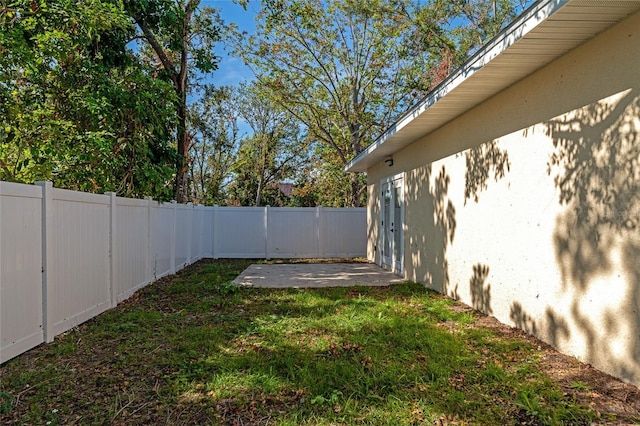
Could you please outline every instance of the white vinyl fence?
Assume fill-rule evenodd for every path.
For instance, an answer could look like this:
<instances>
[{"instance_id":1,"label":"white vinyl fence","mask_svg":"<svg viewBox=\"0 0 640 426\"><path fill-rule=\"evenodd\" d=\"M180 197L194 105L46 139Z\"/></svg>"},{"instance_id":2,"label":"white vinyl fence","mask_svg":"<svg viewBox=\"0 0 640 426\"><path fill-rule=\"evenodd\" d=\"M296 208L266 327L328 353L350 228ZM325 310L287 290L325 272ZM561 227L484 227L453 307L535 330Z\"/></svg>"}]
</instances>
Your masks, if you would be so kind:
<instances>
[{"instance_id":1,"label":"white vinyl fence","mask_svg":"<svg viewBox=\"0 0 640 426\"><path fill-rule=\"evenodd\" d=\"M55 188L48 182L39 182L37 186L0 182L0 364L44 342L50 342L56 336L116 305L139 289L161 277L173 273L202 258L249 258L358 257L366 255L366 208L296 208L208 207L123 198L110 194L104 195L83 193Z\"/></svg>"}]
</instances>

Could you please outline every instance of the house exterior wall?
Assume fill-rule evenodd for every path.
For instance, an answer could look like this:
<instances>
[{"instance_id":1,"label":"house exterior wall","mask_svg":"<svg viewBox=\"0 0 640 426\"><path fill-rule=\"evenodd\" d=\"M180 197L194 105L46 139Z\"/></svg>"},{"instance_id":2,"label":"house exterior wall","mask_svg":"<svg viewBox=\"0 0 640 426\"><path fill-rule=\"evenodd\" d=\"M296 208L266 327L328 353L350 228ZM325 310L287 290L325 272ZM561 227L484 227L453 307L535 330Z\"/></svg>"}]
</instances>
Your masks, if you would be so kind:
<instances>
[{"instance_id":1,"label":"house exterior wall","mask_svg":"<svg viewBox=\"0 0 640 426\"><path fill-rule=\"evenodd\" d=\"M369 199L368 258L379 264L380 179L403 172L405 177L404 276L447 294L506 323L526 330L562 351L626 381L640 386L640 72L640 14L636 14L409 146L393 155L394 165L379 164L368 170Z\"/></svg>"}]
</instances>

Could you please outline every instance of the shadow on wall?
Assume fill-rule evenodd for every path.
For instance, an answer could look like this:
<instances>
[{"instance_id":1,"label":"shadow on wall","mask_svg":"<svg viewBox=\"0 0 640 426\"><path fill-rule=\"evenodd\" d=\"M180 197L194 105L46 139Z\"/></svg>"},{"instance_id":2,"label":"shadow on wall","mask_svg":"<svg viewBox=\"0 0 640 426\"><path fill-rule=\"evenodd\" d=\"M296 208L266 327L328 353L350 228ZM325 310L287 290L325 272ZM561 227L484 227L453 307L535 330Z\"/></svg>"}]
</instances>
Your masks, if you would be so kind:
<instances>
[{"instance_id":1,"label":"shadow on wall","mask_svg":"<svg viewBox=\"0 0 640 426\"><path fill-rule=\"evenodd\" d=\"M534 319L529 315L528 315L519 302L516 301L512 303L510 313L510 319L512 320L516 327L521 329L525 331L530 334L537 335L537 325Z\"/></svg>"},{"instance_id":2,"label":"shadow on wall","mask_svg":"<svg viewBox=\"0 0 640 426\"><path fill-rule=\"evenodd\" d=\"M568 207L557 220L554 238L557 261L561 270L563 290L575 294L570 307L571 319L585 336L587 348L584 361L595 363L610 362L609 372L634 383L640 381L640 137L640 95L635 88L564 115L546 123L548 135L553 139L554 149L548 164L548 173L554 177L554 182L559 191L560 203ZM622 277L625 284L623 304L605 311L603 322L597 322L581 303L598 276L611 273ZM567 321L548 308L546 317L550 342L557 346L561 339L571 337ZM535 325L517 302L511 306L511 319L535 332ZM625 334L626 347L615 352L607 339ZM611 294L620 293L620 289L611 289Z\"/></svg>"},{"instance_id":3,"label":"shadow on wall","mask_svg":"<svg viewBox=\"0 0 640 426\"><path fill-rule=\"evenodd\" d=\"M454 240L457 222L456 217L456 208L448 196L450 177L444 165L436 176L433 172L433 165L429 164L425 167L414 170L412 178L407 180L407 190L412 202L425 207L421 211L421 217L413 220L419 220L425 228L422 232L409 232L409 245L413 264L416 270L424 271L424 276L413 277L418 281L422 281L429 287L460 300L458 284L453 288L449 280L447 250ZM496 181L504 177L510 169L508 153L498 147L498 141L494 140L465 151L465 204L470 198L479 203L479 194L488 187L488 182L491 177ZM490 286L487 282L490 267L479 263L474 266L469 283L473 307L487 314L492 314ZM408 221L407 226L413 226Z\"/></svg>"},{"instance_id":4,"label":"shadow on wall","mask_svg":"<svg viewBox=\"0 0 640 426\"><path fill-rule=\"evenodd\" d=\"M493 313L491 306L491 284L486 283L489 273L489 267L481 264L477 264L473 266L473 274L470 280L470 289L471 293L472 307L477 310L489 315Z\"/></svg>"},{"instance_id":5,"label":"shadow on wall","mask_svg":"<svg viewBox=\"0 0 640 426\"><path fill-rule=\"evenodd\" d=\"M547 340L552 346L557 347L562 339L567 339L571 336L569 327L566 321L555 313L551 308L547 307L545 316L546 332ZM532 335L538 335L539 330L538 325L532 316L528 315L520 303L515 300L510 307L510 318L517 327Z\"/></svg>"},{"instance_id":6,"label":"shadow on wall","mask_svg":"<svg viewBox=\"0 0 640 426\"><path fill-rule=\"evenodd\" d=\"M508 152L499 148L497 140L492 141L470 149L465 154L465 188L464 192L465 204L471 198L475 203L479 203L479 196L480 192L487 189L489 179L492 175L495 182L502 179L510 169L510 164ZM486 282L489 275L489 266L478 263L473 266L473 270L469 285L473 308L490 316L493 312L491 305L491 285Z\"/></svg>"},{"instance_id":7,"label":"shadow on wall","mask_svg":"<svg viewBox=\"0 0 640 426\"><path fill-rule=\"evenodd\" d=\"M418 203L425 208L420 210L421 218L415 218L425 227L419 232L409 232L409 243L412 260L415 269L424 271L424 277L413 277L418 281L423 281L428 287L440 292L448 294L449 279L447 257L446 258L447 247L454 241L456 226L456 208L448 197L448 190L450 182L450 177L443 166L432 184L432 165L430 164L422 168L413 171L413 177L407 181L407 190L412 203ZM407 222L407 226L413 225Z\"/></svg>"},{"instance_id":8,"label":"shadow on wall","mask_svg":"<svg viewBox=\"0 0 640 426\"><path fill-rule=\"evenodd\" d=\"M497 141L492 141L470 149L465 154L466 165L465 178L465 205L468 199L472 199L477 203L479 200L479 192L487 189L487 183L491 174L496 182L500 179L504 177L506 172L510 171L510 164L507 151L499 149Z\"/></svg>"},{"instance_id":9,"label":"shadow on wall","mask_svg":"<svg viewBox=\"0 0 640 426\"><path fill-rule=\"evenodd\" d=\"M424 266L426 273L425 282L429 287L458 298L458 288L451 289L449 284L448 264L446 254L448 246L453 243L456 227L456 208L448 196L450 177L443 165L432 185L433 168L431 164L415 172L416 176L408 181L408 193L414 197L414 201L425 205L423 220L426 226L425 232L418 237L411 233L410 244L414 265ZM510 166L507 152L498 148L496 140L466 151L465 200L472 198L478 203L480 192L487 188L487 182L492 173L496 181L503 177ZM475 308L491 314L490 301L490 286L484 286L489 270L489 266L477 264L474 268L470 284L472 294Z\"/></svg>"}]
</instances>

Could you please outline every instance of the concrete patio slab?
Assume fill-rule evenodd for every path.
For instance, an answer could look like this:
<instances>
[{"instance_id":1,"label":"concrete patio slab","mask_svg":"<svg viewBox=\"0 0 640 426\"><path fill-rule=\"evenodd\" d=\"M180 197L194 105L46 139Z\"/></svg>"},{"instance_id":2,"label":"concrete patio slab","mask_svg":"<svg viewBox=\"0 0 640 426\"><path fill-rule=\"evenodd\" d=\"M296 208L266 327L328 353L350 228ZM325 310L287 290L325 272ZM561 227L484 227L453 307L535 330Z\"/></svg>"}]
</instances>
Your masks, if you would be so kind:
<instances>
[{"instance_id":1,"label":"concrete patio slab","mask_svg":"<svg viewBox=\"0 0 640 426\"><path fill-rule=\"evenodd\" d=\"M402 278L374 264L360 263L322 263L306 264L298 263L296 264L253 264L243 271L233 282L243 286L262 288L315 288L361 286L386 286L405 281Z\"/></svg>"}]
</instances>

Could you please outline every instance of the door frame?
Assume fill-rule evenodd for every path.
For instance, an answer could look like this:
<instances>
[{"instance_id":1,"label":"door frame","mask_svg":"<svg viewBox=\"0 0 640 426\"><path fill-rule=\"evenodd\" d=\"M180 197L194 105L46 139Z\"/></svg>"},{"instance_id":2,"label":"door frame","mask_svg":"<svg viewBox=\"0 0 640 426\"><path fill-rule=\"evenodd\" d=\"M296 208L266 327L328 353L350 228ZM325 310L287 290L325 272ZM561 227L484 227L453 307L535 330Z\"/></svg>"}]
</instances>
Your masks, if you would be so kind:
<instances>
[{"instance_id":1,"label":"door frame","mask_svg":"<svg viewBox=\"0 0 640 426\"><path fill-rule=\"evenodd\" d=\"M379 240L380 254L379 259L381 267L392 270L395 274L402 275L404 272L404 248L405 208L404 173L400 173L381 179L379 195L380 193L379 236ZM385 209L385 192L388 188L390 192L390 205L389 212L391 217L387 219ZM385 223L386 220L391 220L391 228L390 230L393 234L386 232ZM389 245L389 253L385 253L385 246L388 241ZM400 226L397 228L398 218L394 217L399 213L400 217ZM399 209L398 213L394 207L396 201L398 201ZM397 232L401 232L399 238L395 238ZM396 187L400 191L394 191ZM399 195L399 199L395 198Z\"/></svg>"}]
</instances>

